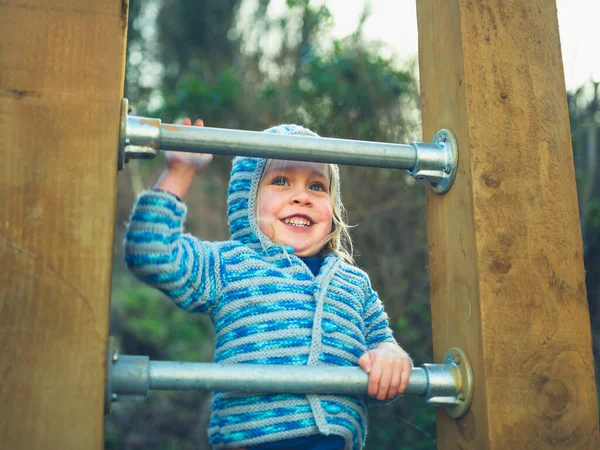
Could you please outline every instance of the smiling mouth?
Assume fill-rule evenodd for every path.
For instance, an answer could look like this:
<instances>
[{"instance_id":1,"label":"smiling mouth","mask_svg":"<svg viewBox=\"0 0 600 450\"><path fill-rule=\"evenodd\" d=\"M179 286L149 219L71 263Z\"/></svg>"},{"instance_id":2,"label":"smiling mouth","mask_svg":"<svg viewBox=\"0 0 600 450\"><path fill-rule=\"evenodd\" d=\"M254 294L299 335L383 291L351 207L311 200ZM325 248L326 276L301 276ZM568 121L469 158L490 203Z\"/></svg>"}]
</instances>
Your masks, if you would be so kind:
<instances>
[{"instance_id":1,"label":"smiling mouth","mask_svg":"<svg viewBox=\"0 0 600 450\"><path fill-rule=\"evenodd\" d=\"M312 221L309 219L305 217L293 216L295 217L291 217L280 220L285 224L303 228L307 228L313 225Z\"/></svg>"}]
</instances>

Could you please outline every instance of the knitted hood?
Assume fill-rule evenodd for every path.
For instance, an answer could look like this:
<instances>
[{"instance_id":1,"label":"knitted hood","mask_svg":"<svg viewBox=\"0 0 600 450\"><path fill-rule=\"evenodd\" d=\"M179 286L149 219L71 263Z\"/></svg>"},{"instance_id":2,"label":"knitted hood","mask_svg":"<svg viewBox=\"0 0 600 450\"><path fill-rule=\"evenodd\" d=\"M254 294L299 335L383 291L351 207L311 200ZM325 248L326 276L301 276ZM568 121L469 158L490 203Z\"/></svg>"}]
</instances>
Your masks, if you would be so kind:
<instances>
[{"instance_id":1,"label":"knitted hood","mask_svg":"<svg viewBox=\"0 0 600 450\"><path fill-rule=\"evenodd\" d=\"M233 161L229 185L227 202L228 206L228 223L232 239L243 243L251 247L267 249L273 246L279 246L271 241L259 228L256 216L256 199L259 185L267 160L263 158L249 157L236 157ZM299 125L286 124L273 127L263 131L269 133L318 137L317 134ZM338 184L336 202L339 202L339 194L340 190ZM336 165L334 170L338 170Z\"/></svg>"}]
</instances>

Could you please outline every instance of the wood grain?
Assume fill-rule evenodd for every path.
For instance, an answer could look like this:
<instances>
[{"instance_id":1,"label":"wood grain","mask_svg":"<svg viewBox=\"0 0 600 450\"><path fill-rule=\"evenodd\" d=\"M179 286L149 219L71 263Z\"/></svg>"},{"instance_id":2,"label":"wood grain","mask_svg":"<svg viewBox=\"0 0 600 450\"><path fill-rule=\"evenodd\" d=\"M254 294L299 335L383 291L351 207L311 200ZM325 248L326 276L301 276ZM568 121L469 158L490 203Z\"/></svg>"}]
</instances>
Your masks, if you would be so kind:
<instances>
[{"instance_id":1,"label":"wood grain","mask_svg":"<svg viewBox=\"0 0 600 450\"><path fill-rule=\"evenodd\" d=\"M4 449L103 449L103 400L116 194L118 123L123 84L128 1L107 0L92 2L81 0L27 1L8 0L0 4L0 131L2 137L0 189L0 342L3 351L0 360L0 446Z\"/></svg>"},{"instance_id":2,"label":"wood grain","mask_svg":"<svg viewBox=\"0 0 600 450\"><path fill-rule=\"evenodd\" d=\"M456 421L438 413L438 445L440 449L583 449L600 448L596 391L571 142L555 0L417 0L424 140L429 142L437 130L447 127L455 132L459 147L459 171L454 188L444 197L429 192L427 210L435 361L454 345L466 350L473 365L475 384L473 410L464 418Z\"/></svg>"}]
</instances>

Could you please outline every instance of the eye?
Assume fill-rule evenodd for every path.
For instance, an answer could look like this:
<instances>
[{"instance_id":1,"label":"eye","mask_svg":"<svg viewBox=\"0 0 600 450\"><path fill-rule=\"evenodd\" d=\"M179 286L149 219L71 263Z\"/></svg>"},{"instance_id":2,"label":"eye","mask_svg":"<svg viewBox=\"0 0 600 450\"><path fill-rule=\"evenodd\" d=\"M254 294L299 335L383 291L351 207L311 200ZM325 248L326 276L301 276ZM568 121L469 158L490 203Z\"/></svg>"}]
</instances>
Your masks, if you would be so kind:
<instances>
[{"instance_id":1,"label":"eye","mask_svg":"<svg viewBox=\"0 0 600 450\"><path fill-rule=\"evenodd\" d=\"M289 185L289 184L288 180L285 177L279 176L277 177L276 177L271 181L271 185L281 186L285 186Z\"/></svg>"},{"instance_id":2,"label":"eye","mask_svg":"<svg viewBox=\"0 0 600 450\"><path fill-rule=\"evenodd\" d=\"M327 191L325 186L323 183L319 182L314 182L310 184L309 189L312 190L318 191L325 192Z\"/></svg>"}]
</instances>

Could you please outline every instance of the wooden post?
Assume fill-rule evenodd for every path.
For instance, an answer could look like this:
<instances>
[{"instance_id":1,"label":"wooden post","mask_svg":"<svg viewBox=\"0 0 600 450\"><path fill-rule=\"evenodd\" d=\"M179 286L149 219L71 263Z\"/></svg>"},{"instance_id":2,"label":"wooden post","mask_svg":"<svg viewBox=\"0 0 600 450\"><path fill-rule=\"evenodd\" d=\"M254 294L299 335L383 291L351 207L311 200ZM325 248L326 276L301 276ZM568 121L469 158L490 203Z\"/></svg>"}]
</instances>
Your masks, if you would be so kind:
<instances>
[{"instance_id":1,"label":"wooden post","mask_svg":"<svg viewBox=\"0 0 600 450\"><path fill-rule=\"evenodd\" d=\"M0 155L0 344L2 351L0 362L0 448L9 449L103 449L105 355L107 345L112 252L116 201L117 151L120 105L123 87L128 2L120 0L68 0L28 1L8 0L0 4Z\"/></svg>"},{"instance_id":2,"label":"wooden post","mask_svg":"<svg viewBox=\"0 0 600 450\"><path fill-rule=\"evenodd\" d=\"M600 449L597 402L573 162L555 0L417 0L424 141L429 141L440 128L449 128L458 136L460 169L453 189L443 197L429 192L427 208L434 344L436 361L452 346L463 347L472 361L475 384L473 410L460 421L438 413L438 448L443 449Z\"/></svg>"}]
</instances>

